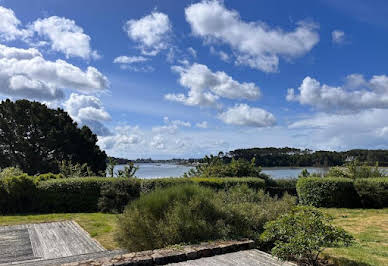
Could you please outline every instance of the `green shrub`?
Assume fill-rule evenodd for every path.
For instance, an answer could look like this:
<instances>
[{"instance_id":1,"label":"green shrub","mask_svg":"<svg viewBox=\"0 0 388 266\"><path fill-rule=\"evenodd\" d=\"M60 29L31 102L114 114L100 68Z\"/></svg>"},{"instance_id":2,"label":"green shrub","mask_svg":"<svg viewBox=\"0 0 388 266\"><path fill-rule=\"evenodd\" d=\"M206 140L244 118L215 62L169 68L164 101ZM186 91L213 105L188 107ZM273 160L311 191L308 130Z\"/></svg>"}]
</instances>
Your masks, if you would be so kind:
<instances>
[{"instance_id":1,"label":"green shrub","mask_svg":"<svg viewBox=\"0 0 388 266\"><path fill-rule=\"evenodd\" d=\"M300 203L306 205L311 205L317 207L344 207L346 208L359 207L359 199L353 185L353 180L348 178L322 178L311 177L307 178L300 178L297 183L297 191Z\"/></svg>"},{"instance_id":2,"label":"green shrub","mask_svg":"<svg viewBox=\"0 0 388 266\"><path fill-rule=\"evenodd\" d=\"M290 212L282 216L278 219L270 222L265 225L265 230L262 236L263 241L269 241L274 243L272 250L272 254L284 260L290 260L297 261L304 265L306 263L309 265L318 265L319 254L327 247L338 247L347 246L352 243L353 237L347 233L342 228L338 228L330 224L333 219L325 215L317 209L310 207L296 207Z\"/></svg>"},{"instance_id":3,"label":"green shrub","mask_svg":"<svg viewBox=\"0 0 388 266\"><path fill-rule=\"evenodd\" d=\"M156 190L150 193L141 195L139 199L131 202L126 208L123 214L118 217L118 232L116 237L120 246L130 251L135 251L160 248L170 245L182 243L189 244L219 239L235 239L248 238L257 239L263 229L265 222L277 218L280 214L289 210L295 203L295 199L287 196L282 200L273 199L264 193L249 189L247 185L236 186L227 191L221 190L216 193L212 189L195 184L181 184L181 185Z\"/></svg>"},{"instance_id":4,"label":"green shrub","mask_svg":"<svg viewBox=\"0 0 388 266\"><path fill-rule=\"evenodd\" d=\"M38 184L38 188L40 204L40 212L96 212L98 209L98 200L100 196L100 190L103 185L114 181L116 178L87 177L83 178L70 178L50 180Z\"/></svg>"},{"instance_id":5,"label":"green shrub","mask_svg":"<svg viewBox=\"0 0 388 266\"><path fill-rule=\"evenodd\" d=\"M123 212L125 206L131 201L138 198L140 195L140 181L136 179L130 178L118 178L111 182L105 184L101 187L100 196L98 203L98 207L100 211L104 212L119 213Z\"/></svg>"},{"instance_id":6,"label":"green shrub","mask_svg":"<svg viewBox=\"0 0 388 266\"><path fill-rule=\"evenodd\" d=\"M232 187L239 185L246 185L250 188L255 190L264 189L265 185L265 181L259 178L255 177L240 177L238 178L191 178L191 180L203 186L209 187L218 190L226 190Z\"/></svg>"},{"instance_id":7,"label":"green shrub","mask_svg":"<svg viewBox=\"0 0 388 266\"><path fill-rule=\"evenodd\" d=\"M0 213L4 214L9 213L21 213L30 212L35 210L36 196L37 196L35 183L32 177L31 177L26 174L21 174L23 175L0 178Z\"/></svg>"},{"instance_id":8,"label":"green shrub","mask_svg":"<svg viewBox=\"0 0 388 266\"><path fill-rule=\"evenodd\" d=\"M281 196L287 193L291 195L296 196L297 194L296 187L297 179L269 179L267 182L266 186L266 190L271 196L275 196L276 195Z\"/></svg>"},{"instance_id":9,"label":"green shrub","mask_svg":"<svg viewBox=\"0 0 388 266\"><path fill-rule=\"evenodd\" d=\"M245 184L249 187L257 190L265 188L265 183L262 179L255 177L226 178L206 178L195 177L191 178L167 178L151 179L147 179L141 180L141 189L143 193L151 192L159 188L165 188L177 185L186 184L198 184L218 190L224 190L234 186L239 185Z\"/></svg>"},{"instance_id":10,"label":"green shrub","mask_svg":"<svg viewBox=\"0 0 388 266\"><path fill-rule=\"evenodd\" d=\"M388 207L388 177L384 178L377 178L359 179L355 180L354 185L357 192L360 198L362 206L365 208L381 208Z\"/></svg>"},{"instance_id":11,"label":"green shrub","mask_svg":"<svg viewBox=\"0 0 388 266\"><path fill-rule=\"evenodd\" d=\"M195 185L188 184L164 189L158 189L151 193L142 196L128 206L118 220L118 229L117 240L121 247L125 248L130 251L146 250L159 248L178 243L193 243L207 240L223 238L227 235L224 229L225 214L220 211L219 202L214 201L214 193L212 190Z\"/></svg>"},{"instance_id":12,"label":"green shrub","mask_svg":"<svg viewBox=\"0 0 388 266\"><path fill-rule=\"evenodd\" d=\"M230 163L225 163L222 158L213 156L209 157L206 156L203 163L197 166L193 169L184 174L185 177L244 177L257 177L266 180L270 177L269 176L261 172L261 167L257 167L255 163L255 157L250 161L245 160L241 158L237 160L233 158Z\"/></svg>"},{"instance_id":13,"label":"green shrub","mask_svg":"<svg viewBox=\"0 0 388 266\"><path fill-rule=\"evenodd\" d=\"M384 172L380 170L377 163L374 167L368 165L366 162L362 163L357 160L355 160L348 163L341 167L331 167L326 175L326 176L333 177L350 178L354 179L365 178L371 178L384 177Z\"/></svg>"},{"instance_id":14,"label":"green shrub","mask_svg":"<svg viewBox=\"0 0 388 266\"><path fill-rule=\"evenodd\" d=\"M9 167L2 169L0 173L0 179L3 178L19 176L24 174L24 173L20 168L14 167Z\"/></svg>"},{"instance_id":15,"label":"green shrub","mask_svg":"<svg viewBox=\"0 0 388 266\"><path fill-rule=\"evenodd\" d=\"M45 173L47 174L42 174L34 177L34 180L37 182L41 182L50 180L55 179L61 179L65 178L65 176L61 174Z\"/></svg>"},{"instance_id":16,"label":"green shrub","mask_svg":"<svg viewBox=\"0 0 388 266\"><path fill-rule=\"evenodd\" d=\"M142 193L146 193L151 192L157 189L166 188L177 185L186 184L192 184L193 182L194 181L188 178L156 178L154 179L145 179L141 180L141 191Z\"/></svg>"}]
</instances>

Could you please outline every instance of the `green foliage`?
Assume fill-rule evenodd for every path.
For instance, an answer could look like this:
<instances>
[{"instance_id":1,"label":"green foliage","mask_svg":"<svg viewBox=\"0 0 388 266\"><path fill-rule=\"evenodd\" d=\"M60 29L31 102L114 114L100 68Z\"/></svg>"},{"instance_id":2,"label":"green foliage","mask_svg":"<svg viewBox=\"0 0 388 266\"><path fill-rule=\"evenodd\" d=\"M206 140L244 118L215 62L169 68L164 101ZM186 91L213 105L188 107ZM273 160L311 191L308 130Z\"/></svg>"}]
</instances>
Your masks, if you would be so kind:
<instances>
[{"instance_id":1,"label":"green foliage","mask_svg":"<svg viewBox=\"0 0 388 266\"><path fill-rule=\"evenodd\" d=\"M36 202L36 186L34 180L26 174L24 174L17 176L11 176L5 177L0 179L0 214L13 213L19 213L30 212L34 210L34 202Z\"/></svg>"},{"instance_id":2,"label":"green foliage","mask_svg":"<svg viewBox=\"0 0 388 266\"><path fill-rule=\"evenodd\" d=\"M277 195L278 196L282 196L286 193L295 196L297 195L296 187L297 181L297 179L269 179L266 184L265 189L269 194L273 196Z\"/></svg>"},{"instance_id":3,"label":"green foliage","mask_svg":"<svg viewBox=\"0 0 388 266\"><path fill-rule=\"evenodd\" d=\"M310 175L310 174L306 168L305 169L304 168L298 176L299 178L304 177L309 177Z\"/></svg>"},{"instance_id":4,"label":"green foliage","mask_svg":"<svg viewBox=\"0 0 388 266\"><path fill-rule=\"evenodd\" d=\"M82 164L76 163L74 164L70 161L62 160L59 164L59 173L66 178L90 177L96 175L86 163Z\"/></svg>"},{"instance_id":5,"label":"green foliage","mask_svg":"<svg viewBox=\"0 0 388 266\"><path fill-rule=\"evenodd\" d=\"M124 168L123 170L118 170L117 176L126 178L135 177L135 174L139 167L135 166L133 162L129 162Z\"/></svg>"},{"instance_id":6,"label":"green foliage","mask_svg":"<svg viewBox=\"0 0 388 266\"><path fill-rule=\"evenodd\" d=\"M262 192L257 192L245 186L237 186L227 191L220 191L216 193L211 189L193 184L182 184L182 185L159 189L147 194L143 194L139 199L130 203L118 220L118 227L117 240L120 246L130 251L134 251L161 248L170 245L182 243L196 243L209 240L250 238L257 239L263 228L264 223L289 210L296 200L289 197L281 201L270 197Z\"/></svg>"},{"instance_id":7,"label":"green foliage","mask_svg":"<svg viewBox=\"0 0 388 266\"><path fill-rule=\"evenodd\" d=\"M20 168L14 167L8 167L3 169L2 169L0 173L0 179L2 178L13 177L18 176L24 174L24 173Z\"/></svg>"},{"instance_id":8,"label":"green foliage","mask_svg":"<svg viewBox=\"0 0 388 266\"><path fill-rule=\"evenodd\" d=\"M87 163L93 172L105 171L106 165L106 154L96 145L97 141L97 136L87 127L78 128L76 124L67 113L60 109L55 110L47 108L47 106L38 102L31 102L27 100L18 100L14 102L8 100L0 102L0 167L2 168L11 166L18 167L28 174L32 175L50 172L56 173L59 171L57 161L70 160L74 163L82 164Z\"/></svg>"},{"instance_id":9,"label":"green foliage","mask_svg":"<svg viewBox=\"0 0 388 266\"><path fill-rule=\"evenodd\" d=\"M116 165L116 161L112 158L110 156L108 159L107 170L106 170L108 178L109 177L114 177L114 169Z\"/></svg>"},{"instance_id":10,"label":"green foliage","mask_svg":"<svg viewBox=\"0 0 388 266\"><path fill-rule=\"evenodd\" d=\"M311 205L317 207L345 207L350 208L355 207L359 207L359 199L353 185L353 180L348 178L322 178L310 177L308 178L300 178L297 183L297 191L300 203L306 205Z\"/></svg>"},{"instance_id":11,"label":"green foliage","mask_svg":"<svg viewBox=\"0 0 388 266\"><path fill-rule=\"evenodd\" d=\"M98 199L99 201L101 187L106 184L115 181L115 178L89 177L83 178L73 178L57 179L39 183L38 186L38 192L41 212L96 212L98 209Z\"/></svg>"},{"instance_id":12,"label":"green foliage","mask_svg":"<svg viewBox=\"0 0 388 266\"><path fill-rule=\"evenodd\" d=\"M354 181L354 185L357 192L360 198L362 206L365 208L383 208L388 207L388 177L384 178L378 178L358 179Z\"/></svg>"},{"instance_id":13,"label":"green foliage","mask_svg":"<svg viewBox=\"0 0 388 266\"><path fill-rule=\"evenodd\" d=\"M141 190L143 193L147 193L159 188L165 188L177 185L188 184L199 184L202 186L209 187L218 190L226 190L234 186L239 185L245 184L249 187L256 190L265 188L265 184L264 180L258 178L242 177L240 178L169 178L147 179L141 180Z\"/></svg>"},{"instance_id":14,"label":"green foliage","mask_svg":"<svg viewBox=\"0 0 388 266\"><path fill-rule=\"evenodd\" d=\"M36 176L34 176L34 179L36 183L54 179L61 179L65 178L65 176L61 174L45 173L47 174L43 174Z\"/></svg>"},{"instance_id":15,"label":"green foliage","mask_svg":"<svg viewBox=\"0 0 388 266\"><path fill-rule=\"evenodd\" d=\"M349 246L354 238L342 229L331 225L332 218L325 215L317 209L310 207L296 207L290 212L282 216L277 220L269 222L265 225L265 230L262 236L263 241L269 241L274 243L272 250L272 254L284 260L292 260L313 265L318 265L319 254L326 248L331 247L336 247Z\"/></svg>"},{"instance_id":16,"label":"green foliage","mask_svg":"<svg viewBox=\"0 0 388 266\"><path fill-rule=\"evenodd\" d=\"M183 176L188 177L248 177L258 177L266 180L270 177L261 172L261 168L256 166L254 157L250 162L243 159L236 160L232 159L230 163L226 163L219 157L210 156L212 157L205 157L204 161L205 162L195 167L197 168L192 169Z\"/></svg>"},{"instance_id":17,"label":"green foliage","mask_svg":"<svg viewBox=\"0 0 388 266\"><path fill-rule=\"evenodd\" d=\"M363 178L371 178L384 177L384 173L378 169L378 163L373 167L368 165L366 162L362 163L360 163L357 159L346 164L342 167L334 167L330 168L326 176L331 177L352 178L352 179Z\"/></svg>"},{"instance_id":18,"label":"green foliage","mask_svg":"<svg viewBox=\"0 0 388 266\"><path fill-rule=\"evenodd\" d=\"M135 179L117 178L113 181L105 184L101 187L100 196L98 203L98 207L100 211L105 212L118 213L122 213L126 205L131 201L138 198L140 195L140 181Z\"/></svg>"}]
</instances>

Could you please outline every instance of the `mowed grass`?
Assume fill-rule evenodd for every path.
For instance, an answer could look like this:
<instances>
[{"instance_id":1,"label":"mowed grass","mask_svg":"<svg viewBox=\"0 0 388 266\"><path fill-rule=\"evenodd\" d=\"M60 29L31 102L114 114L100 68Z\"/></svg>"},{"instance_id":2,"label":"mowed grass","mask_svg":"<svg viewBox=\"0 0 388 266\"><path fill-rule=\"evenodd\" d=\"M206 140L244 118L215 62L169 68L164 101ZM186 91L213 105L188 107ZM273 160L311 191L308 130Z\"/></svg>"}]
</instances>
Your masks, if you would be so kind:
<instances>
[{"instance_id":1,"label":"mowed grass","mask_svg":"<svg viewBox=\"0 0 388 266\"><path fill-rule=\"evenodd\" d=\"M112 214L96 213L67 213L63 214L59 213L60 214L43 214L2 216L0 216L0 226L7 225L12 225L32 223L38 223L60 221L70 220L74 220L94 238L102 244L106 249L111 250L119 248L114 239L114 235L116 224L116 215Z\"/></svg>"},{"instance_id":2,"label":"mowed grass","mask_svg":"<svg viewBox=\"0 0 388 266\"><path fill-rule=\"evenodd\" d=\"M345 229L355 237L356 242L352 247L342 248L328 249L324 251L324 255L330 258L329 260L337 265L388 265L388 208L383 209L322 209L327 213L335 217L334 223L339 226Z\"/></svg>"}]
</instances>

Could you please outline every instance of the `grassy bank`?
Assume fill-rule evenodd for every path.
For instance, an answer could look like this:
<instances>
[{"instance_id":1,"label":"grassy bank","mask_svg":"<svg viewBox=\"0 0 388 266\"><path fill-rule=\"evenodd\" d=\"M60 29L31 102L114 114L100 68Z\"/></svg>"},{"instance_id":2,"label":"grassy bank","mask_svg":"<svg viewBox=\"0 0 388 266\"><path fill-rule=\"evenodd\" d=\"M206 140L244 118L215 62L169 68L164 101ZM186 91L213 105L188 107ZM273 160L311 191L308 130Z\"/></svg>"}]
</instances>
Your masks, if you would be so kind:
<instances>
[{"instance_id":1,"label":"grassy bank","mask_svg":"<svg viewBox=\"0 0 388 266\"><path fill-rule=\"evenodd\" d=\"M343 248L329 249L324 252L324 255L331 258L330 260L338 265L388 265L388 208L383 209L324 209L325 212L335 217L334 223L351 233L356 238L356 244L347 248Z\"/></svg>"},{"instance_id":2,"label":"grassy bank","mask_svg":"<svg viewBox=\"0 0 388 266\"><path fill-rule=\"evenodd\" d=\"M384 209L334 209L322 209L327 213L335 217L334 223L342 227L353 235L356 240L356 244L351 247L345 248L327 249L324 253L325 257L330 257L330 260L338 265L388 265L388 208ZM106 248L111 250L118 247L114 240L114 234L116 223L116 215L99 213L78 213L76 214L60 214L26 215L0 216L0 225L11 225L27 223L36 223L67 220L73 220L77 222Z\"/></svg>"},{"instance_id":3,"label":"grassy bank","mask_svg":"<svg viewBox=\"0 0 388 266\"><path fill-rule=\"evenodd\" d=\"M114 234L116 223L116 215L112 214L96 213L74 213L76 214L68 213L62 214L49 214L27 215L0 216L0 226L7 225L11 225L33 223L53 222L55 221L74 220L83 228L94 238L102 244L106 249L110 250L117 249L118 247L114 240Z\"/></svg>"}]
</instances>

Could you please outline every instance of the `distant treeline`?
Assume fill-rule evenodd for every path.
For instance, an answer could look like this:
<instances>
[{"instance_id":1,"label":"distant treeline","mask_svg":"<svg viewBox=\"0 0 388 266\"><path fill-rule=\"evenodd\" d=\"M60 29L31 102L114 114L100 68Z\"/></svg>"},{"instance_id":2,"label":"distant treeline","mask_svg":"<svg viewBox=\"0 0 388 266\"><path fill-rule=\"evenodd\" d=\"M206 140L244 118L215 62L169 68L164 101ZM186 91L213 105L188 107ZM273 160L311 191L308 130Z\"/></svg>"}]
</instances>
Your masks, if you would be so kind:
<instances>
[{"instance_id":1,"label":"distant treeline","mask_svg":"<svg viewBox=\"0 0 388 266\"><path fill-rule=\"evenodd\" d=\"M314 151L307 149L301 149L285 147L283 148L267 147L269 148L260 148L238 149L225 153L221 152L217 155L226 163L230 162L233 158L238 159L242 158L249 161L255 158L256 165L263 167L310 167L308 166L323 167L340 166L349 161L356 160L373 165L378 162L379 166L388 166L388 150L374 150L356 149L342 152L330 151ZM118 164L126 164L130 162L141 163L169 163L193 165L196 163L201 163L206 162L206 158L198 159L181 159L159 160L154 160L150 158L131 160L120 158L110 157Z\"/></svg>"},{"instance_id":2,"label":"distant treeline","mask_svg":"<svg viewBox=\"0 0 388 266\"><path fill-rule=\"evenodd\" d=\"M309 166L322 167L339 166L344 164L349 161L356 160L373 165L378 162L379 166L388 166L388 150L370 150L356 149L342 152L330 151L314 151L307 149L303 150L299 149L286 147L284 148L278 148L271 147L267 148L261 148L239 149L224 154L221 152L218 156L223 158L226 163L232 159L240 159L251 160L252 158L256 158L256 164L263 167L277 167L281 166L290 167L305 167Z\"/></svg>"}]
</instances>

